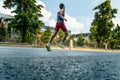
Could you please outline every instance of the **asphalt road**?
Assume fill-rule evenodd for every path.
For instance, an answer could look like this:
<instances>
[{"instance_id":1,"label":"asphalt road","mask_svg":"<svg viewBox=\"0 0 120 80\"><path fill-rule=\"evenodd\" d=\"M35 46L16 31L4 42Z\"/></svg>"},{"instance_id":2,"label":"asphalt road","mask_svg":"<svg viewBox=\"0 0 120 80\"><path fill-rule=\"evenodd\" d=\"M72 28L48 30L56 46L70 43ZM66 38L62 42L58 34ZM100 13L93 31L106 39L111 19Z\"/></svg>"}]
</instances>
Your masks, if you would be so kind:
<instances>
[{"instance_id":1,"label":"asphalt road","mask_svg":"<svg viewBox=\"0 0 120 80\"><path fill-rule=\"evenodd\" d=\"M53 50L50 52L46 51L46 49L42 48L25 48L7 47L0 47L0 80L120 80L120 52L104 52L80 51L62 50Z\"/></svg>"}]
</instances>

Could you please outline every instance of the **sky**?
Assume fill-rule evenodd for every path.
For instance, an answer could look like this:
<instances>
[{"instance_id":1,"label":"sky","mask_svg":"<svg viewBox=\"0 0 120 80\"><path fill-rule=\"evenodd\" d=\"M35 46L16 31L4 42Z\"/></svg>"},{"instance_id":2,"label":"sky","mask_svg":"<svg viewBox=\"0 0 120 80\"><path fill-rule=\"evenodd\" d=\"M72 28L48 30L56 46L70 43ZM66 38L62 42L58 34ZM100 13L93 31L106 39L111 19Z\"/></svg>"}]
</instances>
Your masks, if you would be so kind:
<instances>
[{"instance_id":1,"label":"sky","mask_svg":"<svg viewBox=\"0 0 120 80\"><path fill-rule=\"evenodd\" d=\"M59 9L59 5L60 3L64 3L65 5L65 18L67 18L67 22L65 22L65 24L68 30L70 30L72 34L85 33L91 32L89 30L91 26L92 19L94 18L95 11L92 10L94 7L105 1L106 0L36 0L38 5L39 4L40 4L44 6L45 7L41 10L44 17L40 19L46 24L44 25L55 27L56 21L57 12ZM116 14L116 18L112 21L116 24L120 24L120 11L119 11L120 9L119 0L111 0L111 4L112 8L117 8L118 10L118 14ZM1 13L9 14L10 15L15 15L10 13L13 9L11 10L2 8L3 4L3 0L0 0L0 9Z\"/></svg>"}]
</instances>

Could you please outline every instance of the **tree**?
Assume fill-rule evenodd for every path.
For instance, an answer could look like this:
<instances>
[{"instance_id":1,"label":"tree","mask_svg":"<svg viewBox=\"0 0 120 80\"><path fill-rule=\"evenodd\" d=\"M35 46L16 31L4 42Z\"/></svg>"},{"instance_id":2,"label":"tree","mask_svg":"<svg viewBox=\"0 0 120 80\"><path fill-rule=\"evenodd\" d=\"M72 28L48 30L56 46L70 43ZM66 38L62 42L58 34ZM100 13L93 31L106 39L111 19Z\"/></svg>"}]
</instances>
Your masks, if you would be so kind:
<instances>
[{"instance_id":1,"label":"tree","mask_svg":"<svg viewBox=\"0 0 120 80\"><path fill-rule=\"evenodd\" d=\"M50 27L47 27L47 28L43 33L41 36L41 40L43 43L47 43L51 36L51 32L52 34Z\"/></svg>"},{"instance_id":2,"label":"tree","mask_svg":"<svg viewBox=\"0 0 120 80\"><path fill-rule=\"evenodd\" d=\"M117 26L112 30L111 39L120 39L120 27L117 23Z\"/></svg>"},{"instance_id":3,"label":"tree","mask_svg":"<svg viewBox=\"0 0 120 80\"><path fill-rule=\"evenodd\" d=\"M84 40L82 35L81 33L78 37L77 42L77 46L83 46L84 44Z\"/></svg>"},{"instance_id":4,"label":"tree","mask_svg":"<svg viewBox=\"0 0 120 80\"><path fill-rule=\"evenodd\" d=\"M92 26L90 30L91 34L90 33L91 38L95 40L98 44L105 44L105 48L107 49L107 44L109 43L109 39L111 34L111 30L114 26L114 24L112 20L114 17L115 19L115 14L117 14L117 9L114 9L112 8L110 3L112 2L110 0L106 0L106 1L95 7L93 10L97 10L97 12L95 12L95 15L93 20L91 24Z\"/></svg>"},{"instance_id":5,"label":"tree","mask_svg":"<svg viewBox=\"0 0 120 80\"><path fill-rule=\"evenodd\" d=\"M38 19L41 17L42 17L41 10L41 8L44 6L40 5L36 5L36 0L5 0L4 2L4 6L2 7L7 8L12 8L16 9L11 12L17 14L13 17L15 18L7 19L11 22L10 25L15 31L20 31L20 32L22 36L22 42L24 42L22 43L27 42L28 33L31 34L37 34L40 30L40 26L43 25L43 22Z\"/></svg>"},{"instance_id":6,"label":"tree","mask_svg":"<svg viewBox=\"0 0 120 80\"><path fill-rule=\"evenodd\" d=\"M91 42L96 42L97 40L97 26L94 26L90 28L90 32L91 32L89 39L90 37Z\"/></svg>"},{"instance_id":7,"label":"tree","mask_svg":"<svg viewBox=\"0 0 120 80\"><path fill-rule=\"evenodd\" d=\"M118 38L120 38L120 27L117 23L117 26L114 31L115 32L117 36L115 37ZM119 39L119 40L120 40L120 39Z\"/></svg>"},{"instance_id":8,"label":"tree","mask_svg":"<svg viewBox=\"0 0 120 80\"><path fill-rule=\"evenodd\" d=\"M120 27L117 23L117 27L116 25L115 29L113 29L113 30L110 41L111 48L116 48L120 46Z\"/></svg>"}]
</instances>

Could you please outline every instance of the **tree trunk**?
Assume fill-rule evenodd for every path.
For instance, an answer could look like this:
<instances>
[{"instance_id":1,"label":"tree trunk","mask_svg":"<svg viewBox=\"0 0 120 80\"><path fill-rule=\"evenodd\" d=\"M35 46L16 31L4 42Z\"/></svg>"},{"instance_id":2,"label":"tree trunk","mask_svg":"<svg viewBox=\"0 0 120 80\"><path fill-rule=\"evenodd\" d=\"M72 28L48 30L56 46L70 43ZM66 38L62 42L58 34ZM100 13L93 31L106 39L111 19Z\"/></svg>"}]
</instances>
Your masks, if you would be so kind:
<instances>
[{"instance_id":1,"label":"tree trunk","mask_svg":"<svg viewBox=\"0 0 120 80\"><path fill-rule=\"evenodd\" d=\"M25 35L26 37L26 33L24 29L22 32L22 43L25 43L26 42Z\"/></svg>"},{"instance_id":2,"label":"tree trunk","mask_svg":"<svg viewBox=\"0 0 120 80\"><path fill-rule=\"evenodd\" d=\"M107 51L107 45L109 44L105 43L105 51Z\"/></svg>"}]
</instances>

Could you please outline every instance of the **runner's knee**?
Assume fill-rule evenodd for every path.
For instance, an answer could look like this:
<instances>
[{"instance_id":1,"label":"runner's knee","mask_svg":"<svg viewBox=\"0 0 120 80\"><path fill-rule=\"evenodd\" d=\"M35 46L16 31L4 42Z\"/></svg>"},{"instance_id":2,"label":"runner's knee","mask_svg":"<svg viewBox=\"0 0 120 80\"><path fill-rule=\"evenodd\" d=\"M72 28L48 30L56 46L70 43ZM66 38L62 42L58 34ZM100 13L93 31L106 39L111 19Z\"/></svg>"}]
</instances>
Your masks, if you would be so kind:
<instances>
[{"instance_id":1,"label":"runner's knee","mask_svg":"<svg viewBox=\"0 0 120 80\"><path fill-rule=\"evenodd\" d=\"M68 32L65 32L65 36L68 36Z\"/></svg>"},{"instance_id":2,"label":"runner's knee","mask_svg":"<svg viewBox=\"0 0 120 80\"><path fill-rule=\"evenodd\" d=\"M53 38L54 37L57 35L57 31L56 30L53 34Z\"/></svg>"}]
</instances>

